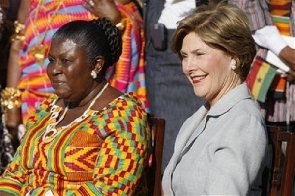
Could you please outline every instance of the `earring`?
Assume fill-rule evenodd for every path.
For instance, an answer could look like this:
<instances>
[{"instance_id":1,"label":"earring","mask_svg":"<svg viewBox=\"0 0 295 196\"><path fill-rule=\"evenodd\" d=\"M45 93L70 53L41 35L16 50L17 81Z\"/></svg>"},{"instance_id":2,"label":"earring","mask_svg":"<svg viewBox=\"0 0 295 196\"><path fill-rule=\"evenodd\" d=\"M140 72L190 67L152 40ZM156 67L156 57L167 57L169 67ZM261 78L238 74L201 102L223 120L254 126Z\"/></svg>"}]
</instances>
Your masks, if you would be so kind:
<instances>
[{"instance_id":1,"label":"earring","mask_svg":"<svg viewBox=\"0 0 295 196\"><path fill-rule=\"evenodd\" d=\"M232 65L231 68L233 70L235 70L237 68L236 65Z\"/></svg>"},{"instance_id":2,"label":"earring","mask_svg":"<svg viewBox=\"0 0 295 196\"><path fill-rule=\"evenodd\" d=\"M93 79L97 78L97 74L93 69L90 74L91 75Z\"/></svg>"}]
</instances>

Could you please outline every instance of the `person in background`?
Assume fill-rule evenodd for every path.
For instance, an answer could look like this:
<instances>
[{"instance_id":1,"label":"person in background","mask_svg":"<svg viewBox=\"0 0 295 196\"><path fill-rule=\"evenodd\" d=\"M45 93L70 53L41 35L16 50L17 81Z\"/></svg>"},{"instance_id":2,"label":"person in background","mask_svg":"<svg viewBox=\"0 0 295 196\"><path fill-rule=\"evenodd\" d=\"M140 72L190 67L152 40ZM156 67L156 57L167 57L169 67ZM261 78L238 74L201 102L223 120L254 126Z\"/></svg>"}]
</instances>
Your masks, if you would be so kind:
<instances>
[{"instance_id":1,"label":"person in background","mask_svg":"<svg viewBox=\"0 0 295 196\"><path fill-rule=\"evenodd\" d=\"M224 0L217 4L211 3L199 7L192 13L184 19L180 21L172 38L171 46L173 51L177 53L182 63L182 69L193 87L195 95L207 99L206 103L184 122L177 136L173 155L164 172L162 183L164 195L261 195L262 173L266 165L267 151L267 135L264 120L259 108L249 91L245 81L256 53L255 43L250 30L246 14L236 6L227 4Z\"/></svg>"},{"instance_id":2,"label":"person in background","mask_svg":"<svg viewBox=\"0 0 295 196\"><path fill-rule=\"evenodd\" d=\"M133 195L147 162L150 145L150 132L147 120L147 114L142 104L133 92L123 93L110 85L105 78L106 70L118 61L121 54L122 46L121 34L118 28L106 18L98 18L100 19L89 21L76 20L66 24L56 31L53 36L48 56L49 62L47 69L47 73L55 92L40 105L36 114L29 118L24 136L13 160L4 172L0 179L0 195L99 195Z\"/></svg>"},{"instance_id":3,"label":"person in background","mask_svg":"<svg viewBox=\"0 0 295 196\"><path fill-rule=\"evenodd\" d=\"M257 1L241 0L229 0L229 3L237 5L246 12L249 20L252 33L256 43L259 48L257 55L265 59L267 50L271 51L283 61L290 69L289 73L279 73L276 75L271 87L276 87L278 83L284 84L282 96L276 96L279 94L274 92L275 88L270 89L266 99L265 103L259 102L263 110L262 111L265 116L265 118L268 123L285 124L294 124L295 118L295 87L294 83L295 63L295 48L294 44L289 45L281 36L284 35L294 37L295 35L295 0L283 0L279 1L271 0L268 1L264 0ZM279 25L278 20L274 19L282 16L285 20L289 21L288 24ZM289 81L287 82L288 77Z\"/></svg>"},{"instance_id":4,"label":"person in background","mask_svg":"<svg viewBox=\"0 0 295 196\"><path fill-rule=\"evenodd\" d=\"M195 97L190 84L181 71L181 64L176 54L171 51L170 46L171 37L176 28L176 23L183 18L196 7L195 0L184 0L180 1L164 0L144 0L144 9L146 37L146 51L145 55L146 59L146 81L151 113L158 117L163 117L166 121L164 143L162 168L165 168L173 152L173 146L178 131L185 119L191 115L204 103L204 99ZM198 4L202 2L197 0Z\"/></svg>"},{"instance_id":5,"label":"person in background","mask_svg":"<svg viewBox=\"0 0 295 196\"><path fill-rule=\"evenodd\" d=\"M0 58L0 93L4 87L5 88L6 84L6 80L7 66L9 54L10 44L9 38L13 33L13 22L15 19L20 1L21 0L0 0ZM18 138L11 136L8 131L5 127L3 120L2 105L1 106L2 100L0 95L0 118L1 116L0 123L0 174L3 172L7 165L11 160L15 152L15 151L19 144Z\"/></svg>"},{"instance_id":6,"label":"person in background","mask_svg":"<svg viewBox=\"0 0 295 196\"><path fill-rule=\"evenodd\" d=\"M6 83L6 77L8 60L9 54L10 44L10 37L13 33L14 29L13 28L13 22L16 18L17 12L20 2L20 0L0 0L0 52L0 84L3 90L4 87L5 89Z\"/></svg>"},{"instance_id":7,"label":"person in background","mask_svg":"<svg viewBox=\"0 0 295 196\"><path fill-rule=\"evenodd\" d=\"M7 129L15 136L19 131L19 125L26 124L28 117L34 113L40 102L49 96L53 91L50 81L46 74L46 68L48 63L47 54L53 33L61 26L69 21L80 20L90 20L95 18L104 17L109 18L121 31L123 43L123 51L116 66L110 68L107 72L106 77L110 84L118 89L122 92L127 92L134 91L142 102L148 111L148 105L146 95L144 65L144 47L145 45L143 27L143 21L136 3L131 0L119 0L115 1L105 0L64 0L60 1L50 0L26 0L21 2L17 20L15 22L15 33L12 38L12 43L8 67L7 87L3 91L6 101L13 104L5 106L6 114L6 123Z\"/></svg>"}]
</instances>

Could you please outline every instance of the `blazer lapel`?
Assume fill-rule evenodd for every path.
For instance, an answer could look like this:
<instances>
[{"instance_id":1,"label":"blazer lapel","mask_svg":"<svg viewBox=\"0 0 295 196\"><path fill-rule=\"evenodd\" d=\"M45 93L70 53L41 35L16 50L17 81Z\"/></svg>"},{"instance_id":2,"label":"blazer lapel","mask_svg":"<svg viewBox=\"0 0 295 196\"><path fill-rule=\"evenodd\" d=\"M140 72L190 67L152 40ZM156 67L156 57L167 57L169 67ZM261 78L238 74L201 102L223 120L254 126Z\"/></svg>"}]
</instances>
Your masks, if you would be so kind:
<instances>
[{"instance_id":1,"label":"blazer lapel","mask_svg":"<svg viewBox=\"0 0 295 196\"><path fill-rule=\"evenodd\" d=\"M173 195L173 191L171 186L172 184L171 179L172 181L172 175L178 162L181 158L182 154L182 152L188 141L193 133L197 128L202 120L203 117L206 112L206 109L203 105L198 111L185 121L180 130L177 137L174 149L174 152L165 170L163 178L164 182L165 185L169 185L169 189L167 186L166 189L167 195Z\"/></svg>"},{"instance_id":2,"label":"blazer lapel","mask_svg":"<svg viewBox=\"0 0 295 196\"><path fill-rule=\"evenodd\" d=\"M198 123L194 123L190 122L190 123L194 124L194 129L188 134L192 135L187 139L185 143L182 147L180 152L178 156L177 163L180 161L182 156L190 149L194 142L205 129L207 125L207 123L210 117L216 117L226 112L232 108L236 103L242 99L246 99L251 98L249 94L249 91L247 87L245 87L246 84L244 83L228 93L228 95L227 95L231 101L231 102L226 101L229 99L220 99L220 101L215 105L211 108L207 115L206 114L206 110L202 110L202 111L198 117L199 119ZM196 153L196 156L198 156L198 153ZM205 119L203 117L206 115ZM240 93L235 93L238 92Z\"/></svg>"},{"instance_id":3,"label":"blazer lapel","mask_svg":"<svg viewBox=\"0 0 295 196\"><path fill-rule=\"evenodd\" d=\"M191 137L190 137L181 151L181 152L178 158L178 162L179 162L182 156L189 150L191 146L198 137L204 130L206 125L206 121L204 118L202 121L195 130L192 134Z\"/></svg>"},{"instance_id":4,"label":"blazer lapel","mask_svg":"<svg viewBox=\"0 0 295 196\"><path fill-rule=\"evenodd\" d=\"M170 161L172 165L171 164L171 169L174 170L174 169L181 157L187 146L191 141L192 139L192 135L194 135L196 137L203 131L198 128L197 130L197 127L200 127L200 124L203 118L207 111L205 107L203 105L198 112L197 112L186 121L185 122L181 128L176 141L174 149L175 150L172 157Z\"/></svg>"}]
</instances>

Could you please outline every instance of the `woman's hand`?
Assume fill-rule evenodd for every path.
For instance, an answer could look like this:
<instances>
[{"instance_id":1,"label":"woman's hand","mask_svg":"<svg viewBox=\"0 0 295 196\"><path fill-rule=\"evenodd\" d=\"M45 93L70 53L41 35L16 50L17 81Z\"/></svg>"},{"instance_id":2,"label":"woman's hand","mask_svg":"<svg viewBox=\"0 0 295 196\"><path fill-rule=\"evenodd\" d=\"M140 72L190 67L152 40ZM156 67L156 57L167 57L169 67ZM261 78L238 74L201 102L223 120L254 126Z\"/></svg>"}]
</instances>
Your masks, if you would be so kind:
<instances>
[{"instance_id":1,"label":"woman's hand","mask_svg":"<svg viewBox=\"0 0 295 196\"><path fill-rule=\"evenodd\" d=\"M8 74L7 81L7 87L9 87L17 89L18 84L20 77L20 73L18 61L19 57L19 53L23 43L24 42L20 40L16 40L12 42L10 50L10 54L8 64L8 69L7 76ZM17 135L18 126L22 123L21 110L20 108L16 107L11 109L7 109L5 116L5 123L6 127L11 135L14 137L18 136Z\"/></svg>"},{"instance_id":2,"label":"woman's hand","mask_svg":"<svg viewBox=\"0 0 295 196\"><path fill-rule=\"evenodd\" d=\"M5 115L6 121L5 119L5 124L7 129L9 132L13 137L14 138L18 138L18 128L21 123L22 125L21 110L20 108L14 108L12 109L8 109Z\"/></svg>"},{"instance_id":3,"label":"woman's hand","mask_svg":"<svg viewBox=\"0 0 295 196\"><path fill-rule=\"evenodd\" d=\"M295 77L295 49L292 48L288 46L284 48L283 48L279 54L279 58L285 63L289 66L290 70L290 73L288 78L289 80L293 80Z\"/></svg>"},{"instance_id":4,"label":"woman's hand","mask_svg":"<svg viewBox=\"0 0 295 196\"><path fill-rule=\"evenodd\" d=\"M84 0L88 3L86 7L86 8L95 15L99 17L105 17L109 19L114 24L116 24L120 22L122 18L121 14L117 8L116 4L114 0Z\"/></svg>"}]
</instances>

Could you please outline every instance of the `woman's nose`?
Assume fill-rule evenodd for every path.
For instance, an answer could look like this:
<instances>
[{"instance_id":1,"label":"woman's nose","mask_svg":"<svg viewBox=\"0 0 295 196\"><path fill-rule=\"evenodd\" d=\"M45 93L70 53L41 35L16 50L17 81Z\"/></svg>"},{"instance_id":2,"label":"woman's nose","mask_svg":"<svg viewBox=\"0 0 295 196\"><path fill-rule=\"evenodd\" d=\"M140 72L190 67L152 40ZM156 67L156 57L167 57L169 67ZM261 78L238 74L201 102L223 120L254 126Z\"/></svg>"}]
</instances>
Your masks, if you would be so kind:
<instances>
[{"instance_id":1,"label":"woman's nose","mask_svg":"<svg viewBox=\"0 0 295 196\"><path fill-rule=\"evenodd\" d=\"M190 57L186 58L186 60L182 62L183 69L185 73L189 73L194 69L196 69L196 63L194 59Z\"/></svg>"},{"instance_id":2,"label":"woman's nose","mask_svg":"<svg viewBox=\"0 0 295 196\"><path fill-rule=\"evenodd\" d=\"M53 62L55 63L50 63L48 66L48 72L53 75L56 75L61 73L62 72L61 69L61 65L57 62Z\"/></svg>"}]
</instances>

